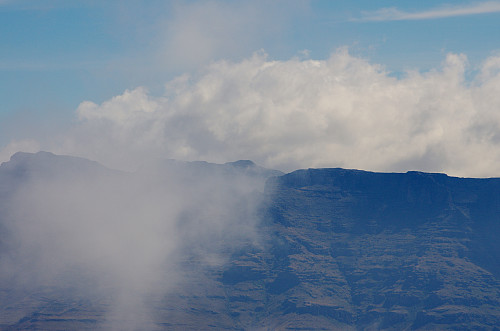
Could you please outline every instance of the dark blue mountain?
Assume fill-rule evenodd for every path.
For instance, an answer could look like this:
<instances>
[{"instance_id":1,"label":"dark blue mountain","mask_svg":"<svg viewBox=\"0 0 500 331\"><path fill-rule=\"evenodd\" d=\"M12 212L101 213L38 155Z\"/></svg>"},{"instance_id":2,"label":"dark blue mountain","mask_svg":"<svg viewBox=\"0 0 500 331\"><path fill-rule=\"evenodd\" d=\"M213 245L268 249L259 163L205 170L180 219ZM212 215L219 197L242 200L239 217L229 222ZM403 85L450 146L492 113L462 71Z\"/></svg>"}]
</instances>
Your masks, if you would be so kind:
<instances>
[{"instance_id":1,"label":"dark blue mountain","mask_svg":"<svg viewBox=\"0 0 500 331\"><path fill-rule=\"evenodd\" d=\"M287 317L280 318L287 326L296 317L306 329L325 322L325 328L392 329L491 329L500 324L500 245L498 239L500 232L500 178L476 179L450 177L445 175L416 172L400 173L378 173L339 169L311 169L298 171L268 180L269 210L269 230L274 232L273 252L268 259L276 278L268 284L267 290L274 289L271 298Z\"/></svg>"},{"instance_id":2,"label":"dark blue mountain","mask_svg":"<svg viewBox=\"0 0 500 331\"><path fill-rule=\"evenodd\" d=\"M416 172L398 173L380 173L341 169L307 169L285 174L258 167L250 161L239 161L222 165L199 162L162 161L133 174L114 172L90 161L41 153L36 155L19 154L0 168L0 186L4 200L27 172L36 177L49 172L56 180L62 173L70 178L84 172L91 177L110 172L125 181L145 173L164 181L204 190L200 197L191 190L185 191L197 198L218 194L226 200L232 195L231 184L259 182L251 187L251 197L260 196L254 213L259 218L252 236L243 237L239 245L229 245L224 238L214 242L224 260L219 263L203 263L196 254L196 243L190 242L191 249L183 249L173 267L178 270L183 285L173 287L149 306L154 323L148 329L190 329L333 330L497 330L500 321L500 178L477 179L452 177L442 174ZM106 300L96 301L89 297L59 291L15 294L4 281L0 294L0 326L4 329L100 329L105 318ZM198 218L211 205L199 204ZM255 193L261 186L267 177L265 191ZM205 187L218 184L219 191Z\"/></svg>"}]
</instances>

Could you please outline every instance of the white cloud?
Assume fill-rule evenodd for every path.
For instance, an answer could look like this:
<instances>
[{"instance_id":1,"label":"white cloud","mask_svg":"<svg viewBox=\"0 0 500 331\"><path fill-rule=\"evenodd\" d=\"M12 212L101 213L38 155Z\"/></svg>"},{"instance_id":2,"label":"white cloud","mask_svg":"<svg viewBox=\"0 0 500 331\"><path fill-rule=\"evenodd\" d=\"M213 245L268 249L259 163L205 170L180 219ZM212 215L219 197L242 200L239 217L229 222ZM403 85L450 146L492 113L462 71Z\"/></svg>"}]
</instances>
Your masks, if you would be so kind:
<instances>
[{"instance_id":1,"label":"white cloud","mask_svg":"<svg viewBox=\"0 0 500 331\"><path fill-rule=\"evenodd\" d=\"M181 76L167 83L165 95L153 96L144 88L129 90L100 104L85 101L77 108L78 122L71 130L50 142L27 142L28 151L40 148L58 153L85 156L115 168L134 169L149 158L169 158L217 162L250 159L265 166L287 171L307 167L342 167L381 171L404 171L411 170L438 171L460 176L499 176L500 160L500 57L493 56L485 60L474 77L466 80L467 62L465 55L449 54L441 67L424 73L413 71L400 78L394 77L381 66L351 55L343 48L324 61L293 58L286 61L271 61L262 51L240 62L219 61L208 66L196 76ZM25 147L13 143L0 154L6 160L8 154Z\"/></svg>"},{"instance_id":2,"label":"white cloud","mask_svg":"<svg viewBox=\"0 0 500 331\"><path fill-rule=\"evenodd\" d=\"M450 5L418 12L407 12L399 10L393 7L389 8L385 8L371 12L364 12L362 18L358 19L354 19L354 21L390 21L413 20L422 20L444 18L460 16L474 15L500 12L500 2L496 1L490 1L486 2L481 2L468 5L456 6Z\"/></svg>"},{"instance_id":3,"label":"white cloud","mask_svg":"<svg viewBox=\"0 0 500 331\"><path fill-rule=\"evenodd\" d=\"M251 159L266 166L286 170L307 167L343 167L382 171L404 171L408 170L441 171L456 175L479 176L498 176L500 161L500 115L500 89L499 58L493 57L486 60L472 81L465 81L467 62L465 55L449 54L441 68L424 73L410 72L403 78L394 78L381 66L350 55L344 48L324 61L291 59L287 61L270 61L262 52L240 62L220 61L212 64L196 78L183 76L168 83L164 96L155 97L142 88L128 91L101 104L82 102L77 111L80 121L62 145L52 146L52 151L85 156L115 167L132 169L145 159L155 157L224 162L239 159Z\"/></svg>"}]
</instances>

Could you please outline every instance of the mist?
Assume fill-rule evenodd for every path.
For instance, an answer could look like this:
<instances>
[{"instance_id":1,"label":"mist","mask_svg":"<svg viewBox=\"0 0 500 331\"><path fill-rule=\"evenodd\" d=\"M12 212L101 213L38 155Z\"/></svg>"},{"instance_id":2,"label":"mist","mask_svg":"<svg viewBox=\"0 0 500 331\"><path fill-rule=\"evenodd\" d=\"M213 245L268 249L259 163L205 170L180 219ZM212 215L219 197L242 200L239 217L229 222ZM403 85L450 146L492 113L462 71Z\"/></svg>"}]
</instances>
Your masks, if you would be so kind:
<instances>
[{"instance_id":1,"label":"mist","mask_svg":"<svg viewBox=\"0 0 500 331\"><path fill-rule=\"evenodd\" d=\"M172 289L193 286L186 281L185 273L203 272L206 268L223 266L232 251L242 247L263 244L256 231L264 181L270 173L249 163L218 165L203 163L187 163L168 160L150 162L134 173L112 170L87 160L41 152L36 154L18 153L0 167L2 175L4 209L2 223L4 227L0 257L0 274L4 289L11 289L2 296L4 304L13 303L24 295L35 301L41 297L78 309L86 309L95 314L98 306L105 313L96 326L100 328L124 330L156 329L155 319L159 313L152 308ZM28 302L23 309L34 308Z\"/></svg>"}]
</instances>

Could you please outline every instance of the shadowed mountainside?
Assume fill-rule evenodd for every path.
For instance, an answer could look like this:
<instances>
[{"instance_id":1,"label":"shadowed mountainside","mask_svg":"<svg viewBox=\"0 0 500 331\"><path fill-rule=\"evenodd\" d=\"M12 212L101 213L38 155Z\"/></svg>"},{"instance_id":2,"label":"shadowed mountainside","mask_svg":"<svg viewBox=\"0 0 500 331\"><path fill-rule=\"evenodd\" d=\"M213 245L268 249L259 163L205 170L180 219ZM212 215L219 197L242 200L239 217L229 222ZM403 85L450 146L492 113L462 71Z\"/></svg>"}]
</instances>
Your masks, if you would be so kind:
<instances>
[{"instance_id":1,"label":"shadowed mountainside","mask_svg":"<svg viewBox=\"0 0 500 331\"><path fill-rule=\"evenodd\" d=\"M174 266L182 279L160 296L145 297L153 322L148 329L249 329L314 330L348 329L429 330L458 329L494 330L500 323L500 178L473 179L418 172L398 173L376 173L356 170L334 169L317 169L299 170L285 175L259 167L248 161L217 165L200 162L188 163L172 161L140 170L153 176L176 176L176 182L190 185L216 173L224 183L259 182L251 186L251 196L260 195L259 203L252 212L260 218L254 236L244 238L239 245L229 245L223 237L217 237L218 254L225 256L222 263L204 263L190 248L179 251ZM92 329L100 327L109 306L109 298L72 292L70 288L42 287L21 294L4 282L1 289L0 324L4 329ZM22 163L0 166L0 185L4 197L14 186L13 175L22 176ZM74 164L111 171L82 159L71 159ZM259 193L254 192L268 176L265 191ZM134 174L118 173L126 179ZM62 169L71 166L60 162ZM33 168L44 167L45 161ZM211 195L209 188L202 196Z\"/></svg>"},{"instance_id":2,"label":"shadowed mountainside","mask_svg":"<svg viewBox=\"0 0 500 331\"><path fill-rule=\"evenodd\" d=\"M291 316L282 319L286 325L294 317L311 321L304 324L305 328L313 327L319 320L328 320L334 326L368 329L488 329L500 324L500 246L498 242L500 231L500 179L468 179L416 172L384 174L342 169L310 169L297 171L268 181L270 228L275 236L273 251L269 258L275 278L269 284L280 289L272 297L276 305Z\"/></svg>"}]
</instances>

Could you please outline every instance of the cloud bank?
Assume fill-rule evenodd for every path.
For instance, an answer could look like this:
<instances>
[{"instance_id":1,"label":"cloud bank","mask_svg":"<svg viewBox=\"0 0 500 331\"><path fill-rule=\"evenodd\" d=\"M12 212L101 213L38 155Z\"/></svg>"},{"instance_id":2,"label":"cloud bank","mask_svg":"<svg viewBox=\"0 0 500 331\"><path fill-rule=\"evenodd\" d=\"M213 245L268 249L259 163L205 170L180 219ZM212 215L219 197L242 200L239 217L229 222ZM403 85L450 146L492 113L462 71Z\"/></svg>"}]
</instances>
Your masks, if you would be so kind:
<instances>
[{"instance_id":1,"label":"cloud bank","mask_svg":"<svg viewBox=\"0 0 500 331\"><path fill-rule=\"evenodd\" d=\"M344 167L380 171L400 171L415 170L444 172L462 176L498 176L500 172L499 132L500 126L500 57L490 57L478 69L473 78L465 79L468 74L466 55L449 53L440 68L427 72L409 71L402 77L394 77L381 66L351 55L343 48L324 61L294 58L286 61L270 61L262 51L240 62L217 61L195 76L183 75L167 83L164 95L156 96L141 87L127 91L100 104L89 101L82 102L77 109L78 124L55 143L40 146L58 153L84 156L114 168L133 169L146 159L154 157L187 160L203 160L220 163L240 159L250 159L265 166L286 171L306 167Z\"/></svg>"},{"instance_id":2,"label":"cloud bank","mask_svg":"<svg viewBox=\"0 0 500 331\"><path fill-rule=\"evenodd\" d=\"M385 8L372 12L363 12L364 16L359 19L355 19L352 21L393 21L416 20L423 20L444 18L492 13L496 13L500 12L500 2L496 1L490 1L486 2L475 3L470 5L454 6L450 5L438 8L417 12L405 12L392 7L390 8Z\"/></svg>"},{"instance_id":3,"label":"cloud bank","mask_svg":"<svg viewBox=\"0 0 500 331\"><path fill-rule=\"evenodd\" d=\"M461 176L500 176L500 142L500 56L487 58L477 69L469 70L466 55L448 53L441 67L427 72L409 71L397 78L382 66L352 55L345 49L340 49L325 60L300 59L294 58L284 61L269 60L263 51L239 62L217 61L195 75L182 75L168 82L162 95L153 95L142 87L128 90L100 104L85 100L76 108L77 120L74 127L45 141L17 140L5 148L0 154L6 160L17 147L49 150L59 154L77 155L96 160L112 168L134 170L148 158L172 158L182 160L203 160L219 163L241 159L251 159L264 166L286 171L310 167L341 167L380 171L399 171L416 170L440 172Z\"/></svg>"}]
</instances>

